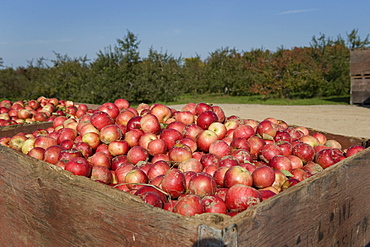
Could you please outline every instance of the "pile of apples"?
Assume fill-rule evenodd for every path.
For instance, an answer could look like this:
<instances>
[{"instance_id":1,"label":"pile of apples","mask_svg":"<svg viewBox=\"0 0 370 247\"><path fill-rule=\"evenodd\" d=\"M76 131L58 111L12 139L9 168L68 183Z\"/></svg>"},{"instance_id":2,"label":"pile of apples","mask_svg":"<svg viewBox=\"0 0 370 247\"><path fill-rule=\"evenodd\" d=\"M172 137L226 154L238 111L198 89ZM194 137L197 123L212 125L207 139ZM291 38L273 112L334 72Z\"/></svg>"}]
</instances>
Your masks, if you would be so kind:
<instances>
[{"instance_id":1,"label":"pile of apples","mask_svg":"<svg viewBox=\"0 0 370 247\"><path fill-rule=\"evenodd\" d=\"M1 138L0 143L28 155L55 165L76 175L84 176L96 181L137 196L150 205L183 215L188 216L205 213L220 213L232 216L281 192L337 163L342 160L363 150L364 146L356 145L345 150L337 140L328 140L324 134L318 132L310 134L308 128L289 126L285 121L271 118L258 121L251 119L243 119L237 116L227 116L221 107L204 103L189 103L179 111L163 104L141 104L134 109L126 99L118 99L112 103L108 102L100 106L95 110L84 110L84 114L71 114L75 117L60 115L53 118L53 126L46 129L40 129L28 134L20 133L14 136Z\"/></svg>"},{"instance_id":2,"label":"pile of apples","mask_svg":"<svg viewBox=\"0 0 370 247\"><path fill-rule=\"evenodd\" d=\"M91 111L86 104L76 104L72 101L64 100L59 100L56 98L48 98L41 96L37 99L27 100L21 101L21 100L13 102L9 100L2 100L0 103L0 126L6 126L20 124L29 124L41 122L51 122L58 116L76 117L80 117L86 113L86 112Z\"/></svg>"}]
</instances>

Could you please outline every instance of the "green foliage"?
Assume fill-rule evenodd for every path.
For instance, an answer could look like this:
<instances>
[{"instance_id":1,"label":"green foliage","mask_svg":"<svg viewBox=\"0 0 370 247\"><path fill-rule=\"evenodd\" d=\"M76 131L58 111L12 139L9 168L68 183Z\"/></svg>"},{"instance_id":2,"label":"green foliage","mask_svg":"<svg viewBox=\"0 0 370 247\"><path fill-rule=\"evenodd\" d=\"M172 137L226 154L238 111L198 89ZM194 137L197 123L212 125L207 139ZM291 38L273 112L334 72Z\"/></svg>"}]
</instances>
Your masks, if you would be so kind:
<instances>
[{"instance_id":1,"label":"green foliage","mask_svg":"<svg viewBox=\"0 0 370 247\"><path fill-rule=\"evenodd\" d=\"M185 96L195 97L199 95L215 95L226 100L231 96L248 97L256 97L264 99L300 99L319 97L327 97L335 95L345 96L349 94L350 89L349 66L349 54L350 49L367 47L370 43L369 36L362 40L358 35L358 29L347 34L347 41L340 36L334 39L321 34L317 37L313 36L309 47L296 47L289 49L280 46L275 52L261 48L248 51L239 51L227 47L219 49L213 52L203 61L197 56L189 58L176 58L166 52L160 51L150 48L146 58L140 57L139 48L140 42L137 36L130 31L121 39L116 39L117 43L97 52L96 59L89 61L86 57L72 58L54 52L55 59L51 60L51 65L47 64L44 58L32 60L26 68L1 68L0 75L1 98L18 99L29 99L41 96L72 100L76 102L82 102L100 104L106 102L112 102L118 98L125 98L133 104L176 101ZM0 67L4 64L0 57Z\"/></svg>"}]
</instances>

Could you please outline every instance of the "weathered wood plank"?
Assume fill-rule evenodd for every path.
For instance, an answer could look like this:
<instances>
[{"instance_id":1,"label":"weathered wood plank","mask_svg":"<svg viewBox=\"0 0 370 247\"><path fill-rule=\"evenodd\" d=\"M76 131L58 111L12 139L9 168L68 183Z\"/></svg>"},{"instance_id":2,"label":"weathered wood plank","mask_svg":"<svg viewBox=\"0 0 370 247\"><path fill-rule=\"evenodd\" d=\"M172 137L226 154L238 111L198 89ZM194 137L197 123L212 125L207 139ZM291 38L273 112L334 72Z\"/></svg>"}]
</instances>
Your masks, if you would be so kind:
<instances>
[{"instance_id":1,"label":"weathered wood plank","mask_svg":"<svg viewBox=\"0 0 370 247\"><path fill-rule=\"evenodd\" d=\"M204 225L222 230L235 224L238 246L363 246L370 241L370 197L366 196L370 193L370 148L358 155L349 158L319 174L308 179L288 190L233 217L214 214L205 214L193 217L185 217L152 207L142 202L139 198L83 177L73 176L68 172L0 145L0 242L7 246L159 246L190 246L202 246L214 240L201 238L198 234L199 226ZM325 133L330 138L338 140L346 147L364 142L361 138L347 137Z\"/></svg>"},{"instance_id":2,"label":"weathered wood plank","mask_svg":"<svg viewBox=\"0 0 370 247\"><path fill-rule=\"evenodd\" d=\"M364 246L370 242L370 199L368 195L370 191L370 151L368 148L363 154L349 158L319 174L308 179L269 200L260 203L248 212L251 217L237 216L233 218L238 226L238 242L246 246L341 246L345 247L352 246Z\"/></svg>"},{"instance_id":3,"label":"weathered wood plank","mask_svg":"<svg viewBox=\"0 0 370 247\"><path fill-rule=\"evenodd\" d=\"M44 123L27 124L13 125L5 126L1 126L0 129L0 138L2 137L11 136L15 135L21 132L27 133L31 133L39 129L45 129L53 126L53 123L51 122L42 122Z\"/></svg>"},{"instance_id":4,"label":"weathered wood plank","mask_svg":"<svg viewBox=\"0 0 370 247\"><path fill-rule=\"evenodd\" d=\"M0 238L4 246L155 246L158 242L162 246L192 246L197 240L197 229L202 221L196 217L185 217L160 209L155 208L142 202L139 198L83 177L74 176L67 172L45 162L39 161L10 149L0 146L0 193L1 197L0 206L0 223L2 227ZM227 216L219 217L213 216L208 218L207 224L212 225L212 221L221 224Z\"/></svg>"}]
</instances>

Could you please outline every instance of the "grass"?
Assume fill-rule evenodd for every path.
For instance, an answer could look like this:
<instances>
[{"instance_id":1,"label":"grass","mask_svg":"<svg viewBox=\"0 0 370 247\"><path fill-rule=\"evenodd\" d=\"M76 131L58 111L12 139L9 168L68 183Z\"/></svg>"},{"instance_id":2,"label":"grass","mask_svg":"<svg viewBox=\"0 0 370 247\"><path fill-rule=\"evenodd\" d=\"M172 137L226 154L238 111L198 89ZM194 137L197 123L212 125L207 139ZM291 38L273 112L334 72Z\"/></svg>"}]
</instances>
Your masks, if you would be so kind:
<instances>
[{"instance_id":1,"label":"grass","mask_svg":"<svg viewBox=\"0 0 370 247\"><path fill-rule=\"evenodd\" d=\"M350 96L335 96L318 98L304 99L274 99L272 98L266 99L261 96L230 96L208 95L198 95L194 96L186 95L180 97L179 100L172 102L157 102L169 105L186 104L191 102L196 103L203 102L207 103L220 104L253 104L276 105L349 105L350 100Z\"/></svg>"}]
</instances>

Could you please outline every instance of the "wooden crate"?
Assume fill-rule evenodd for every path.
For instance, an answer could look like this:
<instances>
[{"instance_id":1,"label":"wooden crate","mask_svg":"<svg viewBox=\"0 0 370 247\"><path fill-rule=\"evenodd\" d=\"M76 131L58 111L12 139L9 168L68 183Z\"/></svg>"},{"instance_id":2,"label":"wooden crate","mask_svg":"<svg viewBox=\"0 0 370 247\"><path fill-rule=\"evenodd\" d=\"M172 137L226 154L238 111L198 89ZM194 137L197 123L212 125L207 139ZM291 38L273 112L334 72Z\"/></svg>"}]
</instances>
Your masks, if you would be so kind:
<instances>
[{"instance_id":1,"label":"wooden crate","mask_svg":"<svg viewBox=\"0 0 370 247\"><path fill-rule=\"evenodd\" d=\"M358 49L351 50L350 55L350 65L351 87L351 104L370 104L370 49L366 48Z\"/></svg>"},{"instance_id":2,"label":"wooden crate","mask_svg":"<svg viewBox=\"0 0 370 247\"><path fill-rule=\"evenodd\" d=\"M204 214L191 217L186 217L147 205L137 197L83 177L76 176L48 163L38 160L6 147L0 146L0 238L2 246L187 246L360 246L364 246L370 242L370 149L345 160L277 195L233 217L216 214ZM344 147L363 143L365 139L331 135L335 139L340 140Z\"/></svg>"},{"instance_id":3,"label":"wooden crate","mask_svg":"<svg viewBox=\"0 0 370 247\"><path fill-rule=\"evenodd\" d=\"M5 126L1 126L0 129L0 138L3 137L8 136L12 136L18 133L22 132L27 133L31 133L39 129L45 129L53 126L53 123L51 122L42 122L44 123L26 124L21 124Z\"/></svg>"}]
</instances>

